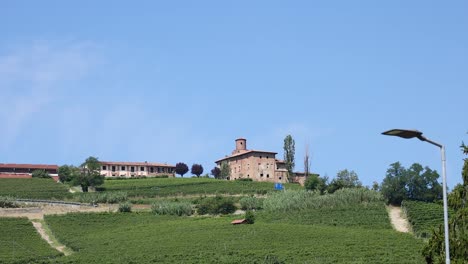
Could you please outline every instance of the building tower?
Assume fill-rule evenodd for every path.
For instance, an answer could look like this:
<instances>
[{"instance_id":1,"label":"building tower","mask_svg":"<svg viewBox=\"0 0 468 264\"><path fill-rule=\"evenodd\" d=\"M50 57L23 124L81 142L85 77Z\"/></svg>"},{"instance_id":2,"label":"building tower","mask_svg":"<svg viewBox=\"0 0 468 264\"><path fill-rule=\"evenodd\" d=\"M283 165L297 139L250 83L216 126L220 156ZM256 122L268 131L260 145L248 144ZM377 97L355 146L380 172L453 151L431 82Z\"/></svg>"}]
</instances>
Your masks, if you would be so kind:
<instances>
[{"instance_id":1,"label":"building tower","mask_svg":"<svg viewBox=\"0 0 468 264\"><path fill-rule=\"evenodd\" d=\"M233 152L233 154L239 153L247 151L246 141L247 140L243 138L239 138L235 140L236 144L236 148Z\"/></svg>"}]
</instances>

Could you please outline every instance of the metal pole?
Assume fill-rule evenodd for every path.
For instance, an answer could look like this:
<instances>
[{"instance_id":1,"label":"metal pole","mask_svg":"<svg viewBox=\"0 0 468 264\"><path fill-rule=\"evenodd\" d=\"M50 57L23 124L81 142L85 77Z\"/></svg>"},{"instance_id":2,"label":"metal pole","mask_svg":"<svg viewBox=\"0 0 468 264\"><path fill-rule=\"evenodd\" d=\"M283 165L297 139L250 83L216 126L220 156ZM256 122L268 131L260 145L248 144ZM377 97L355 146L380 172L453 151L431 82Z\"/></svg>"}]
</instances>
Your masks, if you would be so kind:
<instances>
[{"instance_id":1,"label":"metal pole","mask_svg":"<svg viewBox=\"0 0 468 264\"><path fill-rule=\"evenodd\" d=\"M443 191L443 196L444 216L445 241L446 264L450 264L450 259L449 238L448 216L447 193L446 174L446 166L445 147L441 145L442 166Z\"/></svg>"}]
</instances>

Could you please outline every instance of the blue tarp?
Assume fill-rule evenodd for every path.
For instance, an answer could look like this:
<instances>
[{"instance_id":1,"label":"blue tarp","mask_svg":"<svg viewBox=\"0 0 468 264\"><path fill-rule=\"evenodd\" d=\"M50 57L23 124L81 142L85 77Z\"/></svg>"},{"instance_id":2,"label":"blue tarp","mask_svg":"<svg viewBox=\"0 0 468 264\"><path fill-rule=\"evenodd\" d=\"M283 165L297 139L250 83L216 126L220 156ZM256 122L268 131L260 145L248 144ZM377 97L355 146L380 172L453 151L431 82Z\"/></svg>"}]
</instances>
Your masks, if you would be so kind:
<instances>
[{"instance_id":1,"label":"blue tarp","mask_svg":"<svg viewBox=\"0 0 468 264\"><path fill-rule=\"evenodd\" d=\"M275 187L274 185L275 190L283 190L284 188L282 184L283 183L275 183Z\"/></svg>"}]
</instances>

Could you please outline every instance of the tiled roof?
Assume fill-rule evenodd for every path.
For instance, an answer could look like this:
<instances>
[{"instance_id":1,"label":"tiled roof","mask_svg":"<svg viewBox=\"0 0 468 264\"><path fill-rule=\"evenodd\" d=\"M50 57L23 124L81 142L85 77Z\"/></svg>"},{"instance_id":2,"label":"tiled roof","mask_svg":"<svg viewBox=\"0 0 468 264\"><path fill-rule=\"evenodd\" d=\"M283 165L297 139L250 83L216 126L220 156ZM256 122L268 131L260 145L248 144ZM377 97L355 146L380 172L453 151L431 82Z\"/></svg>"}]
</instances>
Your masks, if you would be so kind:
<instances>
[{"instance_id":1,"label":"tiled roof","mask_svg":"<svg viewBox=\"0 0 468 264\"><path fill-rule=\"evenodd\" d=\"M252 153L263 153L274 154L276 155L278 153L274 152L267 151L255 150L249 150L242 152L231 155L223 158L216 161L215 162L215 163L228 159L241 156L244 155Z\"/></svg>"},{"instance_id":2,"label":"tiled roof","mask_svg":"<svg viewBox=\"0 0 468 264\"><path fill-rule=\"evenodd\" d=\"M146 166L165 167L175 167L175 166L167 164L160 163L146 162L116 162L104 161L100 161L100 164L104 165L108 165L127 166Z\"/></svg>"},{"instance_id":3,"label":"tiled roof","mask_svg":"<svg viewBox=\"0 0 468 264\"><path fill-rule=\"evenodd\" d=\"M0 163L0 168L13 168L32 169L57 169L60 168L56 165L35 164L14 164L4 163Z\"/></svg>"}]
</instances>

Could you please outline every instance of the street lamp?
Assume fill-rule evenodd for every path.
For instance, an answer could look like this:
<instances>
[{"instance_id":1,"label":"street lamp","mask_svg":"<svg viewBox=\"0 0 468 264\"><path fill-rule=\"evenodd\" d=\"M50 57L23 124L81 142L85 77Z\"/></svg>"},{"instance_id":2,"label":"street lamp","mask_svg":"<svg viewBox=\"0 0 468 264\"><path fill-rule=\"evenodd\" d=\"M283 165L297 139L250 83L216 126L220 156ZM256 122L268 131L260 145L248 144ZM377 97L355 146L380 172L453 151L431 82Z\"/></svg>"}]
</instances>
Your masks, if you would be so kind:
<instances>
[{"instance_id":1,"label":"street lamp","mask_svg":"<svg viewBox=\"0 0 468 264\"><path fill-rule=\"evenodd\" d=\"M441 152L442 162L442 168L443 190L443 199L444 219L445 241L446 264L450 264L449 238L448 219L447 199L447 195L446 190L447 190L446 183L446 167L445 148L444 146L428 139L422 135L423 133L417 130L392 129L381 133L384 135L392 136L396 136L407 139L412 138L417 138L422 141L425 141L440 148Z\"/></svg>"}]
</instances>

